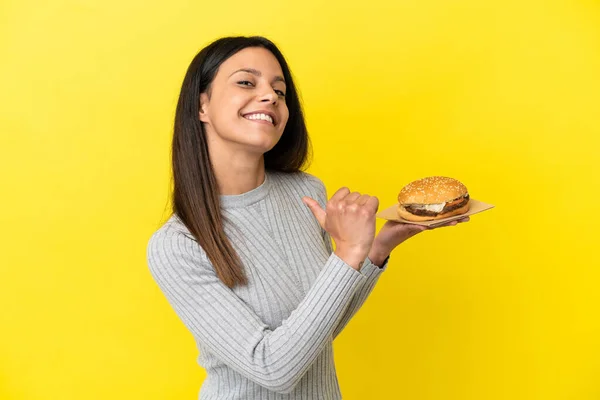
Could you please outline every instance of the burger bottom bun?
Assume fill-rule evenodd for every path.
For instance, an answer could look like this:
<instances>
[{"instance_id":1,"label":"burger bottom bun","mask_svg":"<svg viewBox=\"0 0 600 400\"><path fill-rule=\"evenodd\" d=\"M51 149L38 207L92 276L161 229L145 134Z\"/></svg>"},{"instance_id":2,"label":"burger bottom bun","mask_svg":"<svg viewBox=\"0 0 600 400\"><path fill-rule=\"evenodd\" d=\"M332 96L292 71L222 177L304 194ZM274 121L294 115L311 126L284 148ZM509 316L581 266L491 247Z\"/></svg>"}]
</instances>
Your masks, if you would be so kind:
<instances>
[{"instance_id":1,"label":"burger bottom bun","mask_svg":"<svg viewBox=\"0 0 600 400\"><path fill-rule=\"evenodd\" d=\"M424 221L437 220L442 219L453 216L464 214L468 212L470 207L470 200L464 206L455 210L434 216L420 216L409 213L402 205L398 205L398 216L403 219L410 221L420 222Z\"/></svg>"}]
</instances>

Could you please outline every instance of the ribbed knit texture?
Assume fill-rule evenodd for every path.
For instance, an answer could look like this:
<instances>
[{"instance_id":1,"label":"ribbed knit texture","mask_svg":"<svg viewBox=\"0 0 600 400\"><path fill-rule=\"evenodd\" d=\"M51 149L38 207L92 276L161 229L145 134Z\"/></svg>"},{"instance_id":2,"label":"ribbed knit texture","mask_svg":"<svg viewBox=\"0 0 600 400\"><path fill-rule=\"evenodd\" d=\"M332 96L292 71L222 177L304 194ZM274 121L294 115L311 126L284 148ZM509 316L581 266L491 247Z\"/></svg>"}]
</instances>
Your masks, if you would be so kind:
<instances>
[{"instance_id":1,"label":"ribbed knit texture","mask_svg":"<svg viewBox=\"0 0 600 400\"><path fill-rule=\"evenodd\" d=\"M356 271L333 253L330 235L321 228L309 209L301 200L304 195L315 198L325 210L327 193L321 180L305 172L289 173L267 171L264 183L252 191L239 195L219 196L225 221L225 232L242 260L249 282L246 286L229 289L217 277L208 257L175 214L150 237L147 250L148 265L154 279L176 313L194 337L199 351L198 363L207 370L207 377L199 390L199 399L341 399L334 363L332 342L362 305L387 265L387 259L381 269L367 258L360 271Z\"/></svg>"}]
</instances>

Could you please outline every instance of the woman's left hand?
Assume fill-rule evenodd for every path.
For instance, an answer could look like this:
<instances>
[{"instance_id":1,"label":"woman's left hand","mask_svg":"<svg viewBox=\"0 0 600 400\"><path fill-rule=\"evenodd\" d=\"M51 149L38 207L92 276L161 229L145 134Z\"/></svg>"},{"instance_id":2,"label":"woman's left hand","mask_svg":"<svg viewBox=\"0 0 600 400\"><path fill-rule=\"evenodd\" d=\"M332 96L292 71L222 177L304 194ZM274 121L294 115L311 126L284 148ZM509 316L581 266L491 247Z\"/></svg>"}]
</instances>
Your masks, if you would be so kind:
<instances>
[{"instance_id":1,"label":"woman's left hand","mask_svg":"<svg viewBox=\"0 0 600 400\"><path fill-rule=\"evenodd\" d=\"M468 222L470 219L469 216L434 227L430 227L414 224L408 224L391 221L387 221L376 236L373 243L371 252L369 258L377 265L381 265L376 262L382 263L385 259L398 245L419 233L428 230L432 230L443 227L454 226L460 223Z\"/></svg>"}]
</instances>

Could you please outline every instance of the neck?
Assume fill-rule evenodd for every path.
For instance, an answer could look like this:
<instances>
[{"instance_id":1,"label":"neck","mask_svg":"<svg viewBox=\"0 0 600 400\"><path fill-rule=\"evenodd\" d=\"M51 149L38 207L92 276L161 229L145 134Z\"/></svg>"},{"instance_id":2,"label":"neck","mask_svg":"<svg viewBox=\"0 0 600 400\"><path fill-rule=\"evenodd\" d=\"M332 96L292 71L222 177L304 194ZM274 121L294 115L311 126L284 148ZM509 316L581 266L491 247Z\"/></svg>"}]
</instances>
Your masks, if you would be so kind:
<instances>
[{"instance_id":1,"label":"neck","mask_svg":"<svg viewBox=\"0 0 600 400\"><path fill-rule=\"evenodd\" d=\"M219 189L219 195L237 195L246 193L260 186L265 181L265 175L264 158L262 154L258 157L249 155L245 157L236 156L229 158L221 157L217 157L218 160L230 160L221 162L212 162L213 168Z\"/></svg>"}]
</instances>

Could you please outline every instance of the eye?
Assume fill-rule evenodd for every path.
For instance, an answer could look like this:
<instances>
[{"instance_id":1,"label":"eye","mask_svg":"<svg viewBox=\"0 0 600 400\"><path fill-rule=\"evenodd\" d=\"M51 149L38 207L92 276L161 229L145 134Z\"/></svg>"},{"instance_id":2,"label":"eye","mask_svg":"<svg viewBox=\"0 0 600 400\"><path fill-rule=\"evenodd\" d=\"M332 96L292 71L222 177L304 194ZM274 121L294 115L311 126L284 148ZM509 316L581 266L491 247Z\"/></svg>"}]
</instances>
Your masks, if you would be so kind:
<instances>
[{"instance_id":1,"label":"eye","mask_svg":"<svg viewBox=\"0 0 600 400\"><path fill-rule=\"evenodd\" d=\"M238 81L237 83L244 86L253 86L253 83L249 81Z\"/></svg>"},{"instance_id":2,"label":"eye","mask_svg":"<svg viewBox=\"0 0 600 400\"><path fill-rule=\"evenodd\" d=\"M285 97L285 93L283 91L279 90L275 90L276 93L281 97Z\"/></svg>"}]
</instances>

